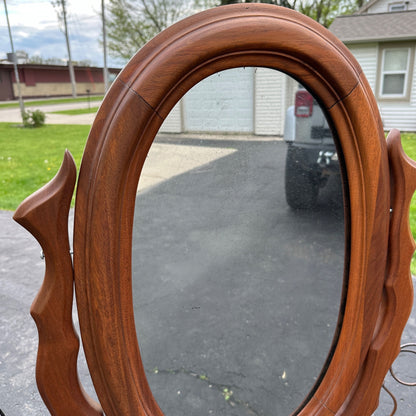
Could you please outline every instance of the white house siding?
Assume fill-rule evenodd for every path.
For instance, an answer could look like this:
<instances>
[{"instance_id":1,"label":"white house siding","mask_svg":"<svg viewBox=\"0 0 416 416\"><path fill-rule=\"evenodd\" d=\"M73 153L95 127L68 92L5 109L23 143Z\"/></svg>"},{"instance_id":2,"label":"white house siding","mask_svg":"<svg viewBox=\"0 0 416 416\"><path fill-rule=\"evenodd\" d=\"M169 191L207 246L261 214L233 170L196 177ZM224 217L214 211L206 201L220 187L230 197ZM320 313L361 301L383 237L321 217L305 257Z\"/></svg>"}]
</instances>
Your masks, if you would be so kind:
<instances>
[{"instance_id":1,"label":"white house siding","mask_svg":"<svg viewBox=\"0 0 416 416\"><path fill-rule=\"evenodd\" d=\"M378 51L378 43L372 43L370 44L348 45L348 47L355 57L360 65L374 93L376 86L377 73Z\"/></svg>"},{"instance_id":2,"label":"white house siding","mask_svg":"<svg viewBox=\"0 0 416 416\"><path fill-rule=\"evenodd\" d=\"M383 121L384 129L388 131L392 129L392 128L396 128L403 132L408 131L416 131L416 106L414 101L412 105L405 110L403 108L400 104L386 104L382 103L379 105L380 109L381 116Z\"/></svg>"},{"instance_id":3,"label":"white house siding","mask_svg":"<svg viewBox=\"0 0 416 416\"><path fill-rule=\"evenodd\" d=\"M181 133L182 131L182 103L180 100L171 111L163 123L160 129L160 132L167 133Z\"/></svg>"},{"instance_id":4,"label":"white house siding","mask_svg":"<svg viewBox=\"0 0 416 416\"><path fill-rule=\"evenodd\" d=\"M398 101L394 102L385 100L378 100L379 108L385 130L389 130L393 128L397 128L401 131L416 131L416 69L414 66L413 70L412 83L409 101Z\"/></svg>"},{"instance_id":5,"label":"white house siding","mask_svg":"<svg viewBox=\"0 0 416 416\"><path fill-rule=\"evenodd\" d=\"M299 82L294 79L288 76L286 78L286 100L285 111L290 106L294 105L295 103L295 94L298 88ZM282 129L284 130L284 122L282 125Z\"/></svg>"},{"instance_id":6,"label":"white house siding","mask_svg":"<svg viewBox=\"0 0 416 416\"><path fill-rule=\"evenodd\" d=\"M393 2L393 0L392 1L386 0L382 0L384 1L378 1L367 10L367 13L387 13L388 11L388 4Z\"/></svg>"},{"instance_id":7,"label":"white house siding","mask_svg":"<svg viewBox=\"0 0 416 416\"><path fill-rule=\"evenodd\" d=\"M192 88L183 98L184 124L184 130L187 132L222 132L245 133L253 133L254 129L253 114L254 79L253 78L254 68L236 68L217 73L205 79Z\"/></svg>"},{"instance_id":8,"label":"white house siding","mask_svg":"<svg viewBox=\"0 0 416 416\"><path fill-rule=\"evenodd\" d=\"M411 91L411 97L410 102L405 101L403 102L398 101L394 102L390 101L377 100L380 112L385 130L396 128L402 131L416 131L416 74L414 68L413 73L413 83ZM378 52L378 43L368 43L370 44L347 45L359 63L363 70L377 99L377 74Z\"/></svg>"},{"instance_id":9,"label":"white house siding","mask_svg":"<svg viewBox=\"0 0 416 416\"><path fill-rule=\"evenodd\" d=\"M408 131L416 131L416 64L413 70L412 86L410 96L410 102L397 102L379 101L379 107L385 130L389 130L393 128L396 128L403 132Z\"/></svg>"},{"instance_id":10,"label":"white house siding","mask_svg":"<svg viewBox=\"0 0 416 416\"><path fill-rule=\"evenodd\" d=\"M260 135L283 135L285 114L288 107L292 102L294 93L292 86L295 83L288 76L278 71L266 68L256 68L255 77L255 116L254 133Z\"/></svg>"},{"instance_id":11,"label":"white house siding","mask_svg":"<svg viewBox=\"0 0 416 416\"><path fill-rule=\"evenodd\" d=\"M396 3L401 3L401 0L383 0L375 2L375 4L368 8L367 13L387 13L389 10L389 4ZM416 8L416 0L405 1L408 5L408 10L415 10Z\"/></svg>"}]
</instances>

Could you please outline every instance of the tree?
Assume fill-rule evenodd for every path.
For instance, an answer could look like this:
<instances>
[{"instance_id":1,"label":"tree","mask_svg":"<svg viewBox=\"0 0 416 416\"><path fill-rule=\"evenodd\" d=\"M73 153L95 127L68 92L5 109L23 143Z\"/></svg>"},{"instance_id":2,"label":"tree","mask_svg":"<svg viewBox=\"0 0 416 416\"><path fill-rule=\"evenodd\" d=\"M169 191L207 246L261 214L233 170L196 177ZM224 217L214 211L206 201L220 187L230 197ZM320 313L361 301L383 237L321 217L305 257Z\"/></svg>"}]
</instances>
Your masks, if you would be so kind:
<instances>
[{"instance_id":1,"label":"tree","mask_svg":"<svg viewBox=\"0 0 416 416\"><path fill-rule=\"evenodd\" d=\"M297 10L302 13L312 18L326 27L329 27L337 15L351 14L363 5L363 0L315 0L309 1L301 0L298 5Z\"/></svg>"},{"instance_id":2,"label":"tree","mask_svg":"<svg viewBox=\"0 0 416 416\"><path fill-rule=\"evenodd\" d=\"M56 10L59 22L63 25L63 32L65 36L66 43L68 55L68 64L71 83L72 89L72 96L76 98L76 88L75 77L72 60L70 47L68 30L67 21L67 17L66 0L52 0L51 3Z\"/></svg>"},{"instance_id":3,"label":"tree","mask_svg":"<svg viewBox=\"0 0 416 416\"><path fill-rule=\"evenodd\" d=\"M351 14L360 8L363 4L365 0L253 0L221 0L221 5L235 3L242 3L259 2L273 4L296 10L322 24L324 27L329 27L337 15Z\"/></svg>"},{"instance_id":4,"label":"tree","mask_svg":"<svg viewBox=\"0 0 416 416\"><path fill-rule=\"evenodd\" d=\"M111 55L116 58L129 59L141 47L160 32L180 19L192 13L192 1L186 0L110 0L108 8L107 28L108 38L108 48Z\"/></svg>"},{"instance_id":5,"label":"tree","mask_svg":"<svg viewBox=\"0 0 416 416\"><path fill-rule=\"evenodd\" d=\"M362 6L364 0L109 0L107 25L109 42L108 47L110 54L114 57L126 60L133 56L138 49L165 28L184 17L197 11L226 4L260 2L277 5L297 10L319 22L326 27L330 25L336 16L342 14L350 14Z\"/></svg>"}]
</instances>

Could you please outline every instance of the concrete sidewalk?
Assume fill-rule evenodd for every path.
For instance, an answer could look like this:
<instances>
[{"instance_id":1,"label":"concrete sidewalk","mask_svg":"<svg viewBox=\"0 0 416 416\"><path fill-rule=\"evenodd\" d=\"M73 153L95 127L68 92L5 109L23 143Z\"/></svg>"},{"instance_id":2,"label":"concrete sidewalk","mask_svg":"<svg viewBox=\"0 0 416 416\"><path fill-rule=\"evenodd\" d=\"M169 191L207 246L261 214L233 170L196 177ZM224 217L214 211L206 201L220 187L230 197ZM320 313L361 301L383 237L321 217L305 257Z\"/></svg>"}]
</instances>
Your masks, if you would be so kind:
<instances>
[{"instance_id":1,"label":"concrete sidewalk","mask_svg":"<svg viewBox=\"0 0 416 416\"><path fill-rule=\"evenodd\" d=\"M29 102L25 104L25 110L40 110L46 113L46 124L80 124L91 125L95 117L95 113L76 115L55 114L53 112L74 109L79 109L88 108L88 102L72 103L34 106ZM0 122L22 123L22 120L19 108L0 108ZM90 107L96 107L100 105L102 101L91 100Z\"/></svg>"}]
</instances>

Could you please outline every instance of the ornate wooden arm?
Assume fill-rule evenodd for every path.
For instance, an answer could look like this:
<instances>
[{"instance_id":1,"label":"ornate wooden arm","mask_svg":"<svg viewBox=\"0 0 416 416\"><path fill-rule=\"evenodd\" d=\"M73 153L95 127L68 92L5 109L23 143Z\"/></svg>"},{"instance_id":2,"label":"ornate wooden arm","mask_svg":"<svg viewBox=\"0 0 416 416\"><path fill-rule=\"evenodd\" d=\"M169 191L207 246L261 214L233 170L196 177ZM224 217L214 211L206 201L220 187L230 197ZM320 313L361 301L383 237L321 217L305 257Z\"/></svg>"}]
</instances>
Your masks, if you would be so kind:
<instances>
[{"instance_id":1,"label":"ornate wooden arm","mask_svg":"<svg viewBox=\"0 0 416 416\"><path fill-rule=\"evenodd\" d=\"M16 211L13 218L30 232L39 241L45 256L46 269L43 284L31 307L31 314L37 325L39 336L39 344L36 369L37 384L41 395L51 415L64 416L86 415L95 416L103 414L99 405L86 395L79 382L77 372L77 359L79 347L79 340L72 323L73 285L73 271L68 238L68 215L76 177L76 169L74 161L70 153L66 151L62 165L56 176L46 185L23 201Z\"/></svg>"}]
</instances>

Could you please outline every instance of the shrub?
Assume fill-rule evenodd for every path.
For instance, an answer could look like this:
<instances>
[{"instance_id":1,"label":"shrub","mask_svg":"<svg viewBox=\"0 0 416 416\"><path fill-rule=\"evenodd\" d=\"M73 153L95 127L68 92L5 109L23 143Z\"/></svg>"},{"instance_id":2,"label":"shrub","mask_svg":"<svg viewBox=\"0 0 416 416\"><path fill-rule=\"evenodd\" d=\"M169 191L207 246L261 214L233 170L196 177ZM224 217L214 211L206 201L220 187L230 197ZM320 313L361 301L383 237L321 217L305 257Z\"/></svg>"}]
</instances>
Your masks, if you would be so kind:
<instances>
[{"instance_id":1,"label":"shrub","mask_svg":"<svg viewBox=\"0 0 416 416\"><path fill-rule=\"evenodd\" d=\"M23 121L24 127L33 127L31 128L39 127L43 126L45 123L46 114L43 112L39 110L30 111L32 110L28 110L23 112Z\"/></svg>"}]
</instances>

